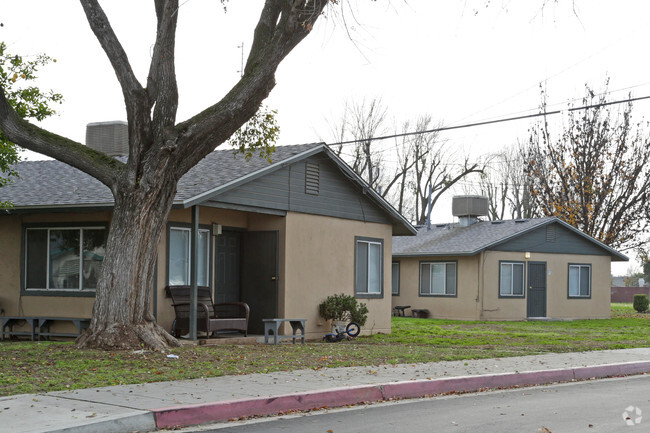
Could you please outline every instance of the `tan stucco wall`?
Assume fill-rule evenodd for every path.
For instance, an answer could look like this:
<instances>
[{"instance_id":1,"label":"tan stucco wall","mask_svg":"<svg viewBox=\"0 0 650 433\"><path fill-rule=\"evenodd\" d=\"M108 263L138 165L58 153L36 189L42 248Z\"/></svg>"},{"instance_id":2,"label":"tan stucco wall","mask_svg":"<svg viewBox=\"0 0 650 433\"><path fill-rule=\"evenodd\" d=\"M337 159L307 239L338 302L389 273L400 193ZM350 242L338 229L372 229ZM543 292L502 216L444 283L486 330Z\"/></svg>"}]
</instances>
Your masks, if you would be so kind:
<instances>
[{"instance_id":1,"label":"tan stucco wall","mask_svg":"<svg viewBox=\"0 0 650 433\"><path fill-rule=\"evenodd\" d=\"M0 308L5 311L5 315L17 315L20 295L20 274L21 222L18 216L0 216L0 259Z\"/></svg>"},{"instance_id":2,"label":"tan stucco wall","mask_svg":"<svg viewBox=\"0 0 650 433\"><path fill-rule=\"evenodd\" d=\"M286 217L201 207L199 211L200 224L209 226L213 223L250 230L277 230L279 234L279 317L306 317L308 338L321 338L330 329L318 315L317 306L327 295L338 293L354 294L354 266L355 236L384 239L384 296L379 299L361 299L371 311L363 332L390 332L391 296L390 298L392 230L389 224L364 223L357 221L296 213L288 213ZM26 216L0 216L0 280L0 305L7 315L43 315L77 317L90 317L94 298L89 297L33 296L20 296L20 278L21 230L24 223L110 222L110 212L62 214L38 214ZM156 298L158 324L171 331L174 314L170 299L165 296L167 281L166 230L158 247ZM191 219L191 209L171 211L169 222L190 224ZM212 271L214 276L214 260L211 261Z\"/></svg>"},{"instance_id":3,"label":"tan stucco wall","mask_svg":"<svg viewBox=\"0 0 650 433\"><path fill-rule=\"evenodd\" d=\"M526 299L507 299L498 297L499 289L499 260L511 260L529 262L546 262L547 270L547 317L558 319L586 319L609 318L611 313L610 306L610 283L611 261L609 256L531 253L530 258L526 260L523 252L504 252L490 251L485 253L485 297L483 301L483 318L505 320L526 318L527 312ZM592 264L591 299L568 299L568 263Z\"/></svg>"},{"instance_id":4,"label":"tan stucco wall","mask_svg":"<svg viewBox=\"0 0 650 433\"><path fill-rule=\"evenodd\" d=\"M546 262L547 270L547 317L553 319L594 319L610 317L610 256L531 253L530 258L526 259L523 252L508 252L488 251L471 257L407 258L395 258L400 264L400 296L393 296L392 305L409 305L413 308L427 308L433 317L466 320L521 320L527 318L527 298L499 298L499 261L538 262ZM458 260L458 297L423 297L418 295L419 279L419 262L431 260ZM592 291L590 299L568 298L568 263L592 264Z\"/></svg>"},{"instance_id":5,"label":"tan stucco wall","mask_svg":"<svg viewBox=\"0 0 650 433\"><path fill-rule=\"evenodd\" d=\"M330 332L329 324L319 317L317 307L328 295L339 293L354 295L355 236L359 236L384 239L384 277L383 298L358 300L367 304L370 312L367 322L362 328L363 333L390 332L390 317L391 303L390 288L392 237L391 225L360 222L342 219L295 213L288 213L286 220L286 254L287 268L284 275L284 281L287 293L292 293L285 300L285 317L307 318L307 330L308 338L321 338L326 333Z\"/></svg>"},{"instance_id":6,"label":"tan stucco wall","mask_svg":"<svg viewBox=\"0 0 650 433\"><path fill-rule=\"evenodd\" d=\"M444 319L474 320L477 316L477 306L479 271L478 256L468 256L464 257L403 258L396 258L392 261L400 263L400 292L398 296L392 296L392 306L410 305L412 309L429 309L430 317ZM419 266L422 261L432 262L441 261L457 261L457 296L419 296ZM410 310L406 310L406 314L410 314Z\"/></svg>"},{"instance_id":7,"label":"tan stucco wall","mask_svg":"<svg viewBox=\"0 0 650 433\"><path fill-rule=\"evenodd\" d=\"M0 216L0 223L0 286L0 307L5 311L4 315L37 316L83 317L91 317L94 297L40 296L20 295L21 240L22 225L32 223L62 223L89 222L108 223L110 219L110 212L93 212L89 213L65 214L55 213L23 215ZM51 330L62 330L61 326L69 329L73 325L65 324L55 324Z\"/></svg>"}]
</instances>

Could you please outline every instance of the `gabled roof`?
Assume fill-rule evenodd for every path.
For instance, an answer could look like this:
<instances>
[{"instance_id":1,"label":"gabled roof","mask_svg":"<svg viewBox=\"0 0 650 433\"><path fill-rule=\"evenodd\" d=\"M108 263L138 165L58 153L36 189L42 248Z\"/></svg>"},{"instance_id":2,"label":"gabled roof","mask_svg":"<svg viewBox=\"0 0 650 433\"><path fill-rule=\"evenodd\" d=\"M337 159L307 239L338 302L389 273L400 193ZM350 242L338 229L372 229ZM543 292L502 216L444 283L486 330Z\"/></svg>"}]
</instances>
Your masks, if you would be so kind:
<instances>
[{"instance_id":1,"label":"gabled roof","mask_svg":"<svg viewBox=\"0 0 650 433\"><path fill-rule=\"evenodd\" d=\"M327 155L351 182L355 183L377 206L387 213L393 223L403 228L403 232L416 234L414 227L388 203L374 191L322 142L299 145L278 146L272 156L272 163L256 156L247 162L241 154L234 154L232 150L217 150L212 152L186 173L179 182L174 202L174 208L187 208L204 202L238 186L273 172L289 164L302 160L319 153ZM55 160L20 162L14 166L20 177L14 182L0 189L0 202L8 201L14 204L13 212L67 210L109 209L113 207L114 201L110 190L100 182L87 174L62 162Z\"/></svg>"},{"instance_id":2,"label":"gabled roof","mask_svg":"<svg viewBox=\"0 0 650 433\"><path fill-rule=\"evenodd\" d=\"M497 221L483 221L467 226L461 226L457 224L440 224L432 225L430 231L425 227L419 228L416 237L394 236L392 248L394 257L458 256L468 255L474 255L486 250L492 249L503 243L522 236L536 229L553 224L559 224L581 237L601 248L616 261L628 261L627 257L617 251L577 229L556 217L539 218Z\"/></svg>"}]
</instances>

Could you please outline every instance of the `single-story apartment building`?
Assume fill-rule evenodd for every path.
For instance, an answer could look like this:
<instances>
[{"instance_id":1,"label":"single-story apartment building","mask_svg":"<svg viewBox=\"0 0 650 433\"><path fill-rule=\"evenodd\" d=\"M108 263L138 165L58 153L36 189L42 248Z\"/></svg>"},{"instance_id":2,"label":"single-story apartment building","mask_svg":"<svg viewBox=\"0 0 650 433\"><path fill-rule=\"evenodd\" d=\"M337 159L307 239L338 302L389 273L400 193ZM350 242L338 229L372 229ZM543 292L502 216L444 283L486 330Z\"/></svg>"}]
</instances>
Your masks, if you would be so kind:
<instances>
[{"instance_id":1,"label":"single-story apartment building","mask_svg":"<svg viewBox=\"0 0 650 433\"><path fill-rule=\"evenodd\" d=\"M172 303L165 290L166 286L189 285L190 266L196 266L198 285L210 287L215 302L242 301L250 305L249 334L263 333L262 318L305 318L307 338L319 338L330 329L318 315L317 305L329 295L337 293L353 294L367 304L370 311L365 330L390 332L391 296L384 291L384 282L390 281L392 235L415 235L414 227L376 193L323 143L290 146L278 146L272 157L273 163L255 157L248 161L231 150L219 150L211 153L181 179L164 236L158 247L157 278L152 293L153 313L160 325L171 331L174 314ZM0 201L11 201L15 207L0 214L0 315L17 316L90 317L113 205L113 198L108 188L90 176L58 160L20 162L15 167L20 177L13 183L0 189ZM88 125L87 144L114 156L126 150L123 142L108 144L102 141L126 137L123 121ZM190 263L192 230L198 230L199 254L197 263ZM192 227L192 211L198 212L198 226Z\"/></svg>"},{"instance_id":2,"label":"single-story apartment building","mask_svg":"<svg viewBox=\"0 0 650 433\"><path fill-rule=\"evenodd\" d=\"M479 221L479 216L487 214L487 198L474 196L453 197L454 216L459 217L459 222L451 224L436 224L419 228L417 237L393 237L392 290L394 307L409 305L414 309L428 310L430 317L437 318L469 320L520 320L530 318L566 319L610 318L610 270L612 261L628 261L627 257L575 228L556 217L521 219L502 221Z\"/></svg>"}]
</instances>

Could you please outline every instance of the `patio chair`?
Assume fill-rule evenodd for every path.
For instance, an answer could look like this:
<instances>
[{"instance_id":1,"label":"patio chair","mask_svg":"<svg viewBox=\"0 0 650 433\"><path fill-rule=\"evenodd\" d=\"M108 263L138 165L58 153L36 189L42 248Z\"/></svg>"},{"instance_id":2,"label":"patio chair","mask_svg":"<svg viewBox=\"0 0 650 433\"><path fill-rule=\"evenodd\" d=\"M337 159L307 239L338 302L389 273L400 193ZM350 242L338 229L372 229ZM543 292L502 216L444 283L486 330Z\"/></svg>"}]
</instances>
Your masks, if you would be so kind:
<instances>
[{"instance_id":1,"label":"patio chair","mask_svg":"<svg viewBox=\"0 0 650 433\"><path fill-rule=\"evenodd\" d=\"M197 332L204 332L209 335L214 335L219 331L240 331L247 337L247 332L250 309L246 303L240 302L234 302L213 304L211 293L211 289L207 287L198 287L197 300ZM176 316L172 328L172 334L177 338L189 332L190 300L190 286L168 286L167 290L171 297Z\"/></svg>"}]
</instances>

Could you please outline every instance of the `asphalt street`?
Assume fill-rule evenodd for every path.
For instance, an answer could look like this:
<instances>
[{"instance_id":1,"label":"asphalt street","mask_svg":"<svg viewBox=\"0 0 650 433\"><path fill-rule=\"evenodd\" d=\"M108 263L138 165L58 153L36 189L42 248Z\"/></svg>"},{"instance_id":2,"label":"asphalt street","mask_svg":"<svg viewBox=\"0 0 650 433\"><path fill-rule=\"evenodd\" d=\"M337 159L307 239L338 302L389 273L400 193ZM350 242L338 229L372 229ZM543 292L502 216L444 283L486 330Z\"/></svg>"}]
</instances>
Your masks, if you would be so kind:
<instances>
[{"instance_id":1,"label":"asphalt street","mask_svg":"<svg viewBox=\"0 0 650 433\"><path fill-rule=\"evenodd\" d=\"M311 433L411 432L504 433L555 433L566 432L577 433L650 431L650 375L623 378L607 379L539 387L394 402L300 415L285 416L181 430L185 432L251 433L298 432Z\"/></svg>"}]
</instances>

